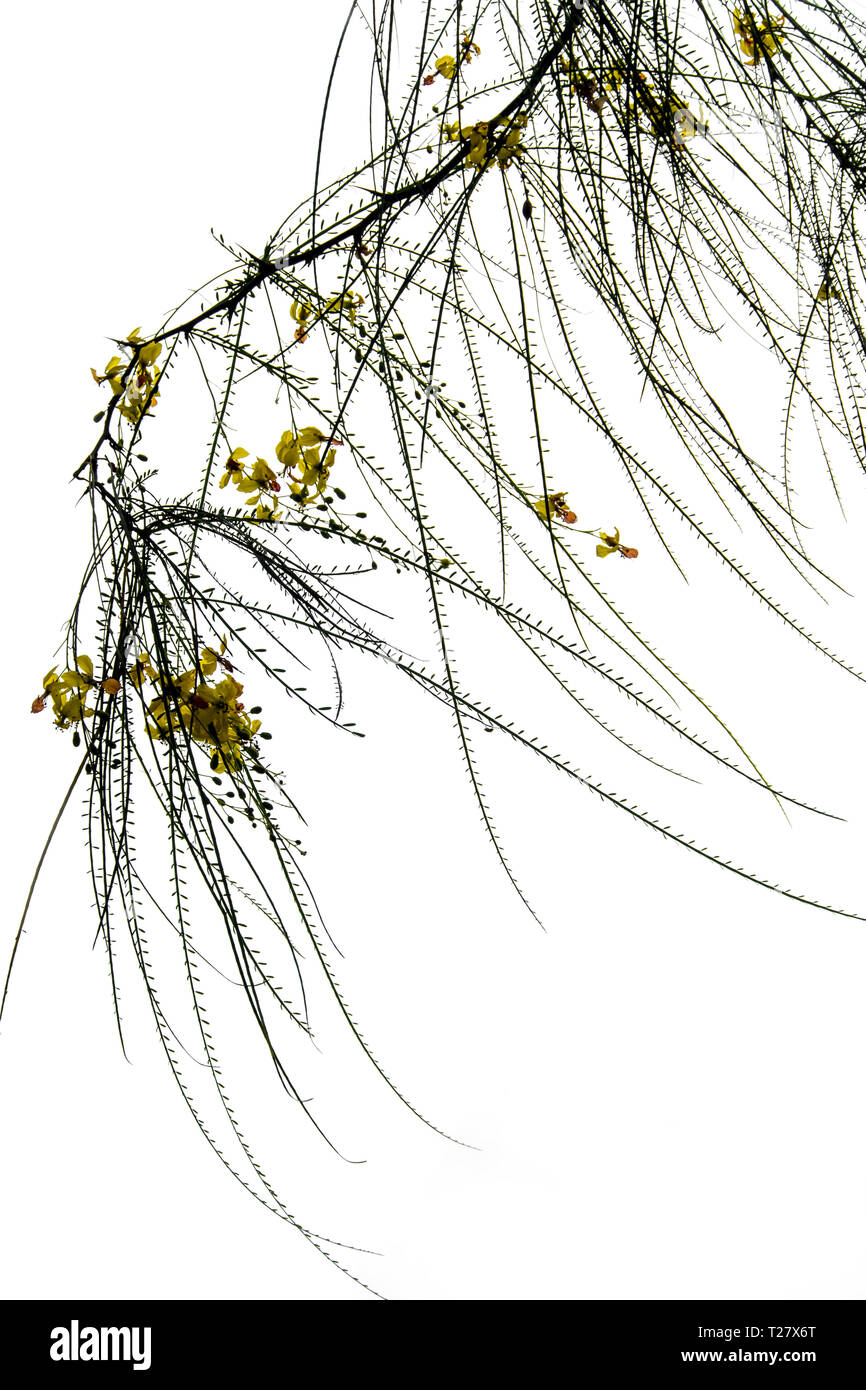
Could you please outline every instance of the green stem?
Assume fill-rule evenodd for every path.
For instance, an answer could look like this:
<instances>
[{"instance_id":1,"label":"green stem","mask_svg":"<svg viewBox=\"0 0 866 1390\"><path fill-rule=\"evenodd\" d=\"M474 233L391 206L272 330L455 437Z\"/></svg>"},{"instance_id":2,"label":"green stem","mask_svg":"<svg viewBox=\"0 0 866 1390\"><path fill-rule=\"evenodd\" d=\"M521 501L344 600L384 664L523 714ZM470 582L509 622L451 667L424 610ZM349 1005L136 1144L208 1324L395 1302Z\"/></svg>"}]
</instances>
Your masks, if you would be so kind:
<instances>
[{"instance_id":1,"label":"green stem","mask_svg":"<svg viewBox=\"0 0 866 1390\"><path fill-rule=\"evenodd\" d=\"M2 1019L12 971L33 895L46 857L56 831L89 756L86 752L72 780L55 818L44 845L32 879L22 915L16 935L5 981L2 999L0 999L0 1019Z\"/></svg>"},{"instance_id":2,"label":"green stem","mask_svg":"<svg viewBox=\"0 0 866 1390\"><path fill-rule=\"evenodd\" d=\"M246 314L246 299L242 299L240 306L240 312L227 381L217 420L196 517L190 542L186 570L187 580L190 573L199 526L200 516L205 504L216 452L221 438L225 416L231 397L232 384L237 364L238 354Z\"/></svg>"}]
</instances>

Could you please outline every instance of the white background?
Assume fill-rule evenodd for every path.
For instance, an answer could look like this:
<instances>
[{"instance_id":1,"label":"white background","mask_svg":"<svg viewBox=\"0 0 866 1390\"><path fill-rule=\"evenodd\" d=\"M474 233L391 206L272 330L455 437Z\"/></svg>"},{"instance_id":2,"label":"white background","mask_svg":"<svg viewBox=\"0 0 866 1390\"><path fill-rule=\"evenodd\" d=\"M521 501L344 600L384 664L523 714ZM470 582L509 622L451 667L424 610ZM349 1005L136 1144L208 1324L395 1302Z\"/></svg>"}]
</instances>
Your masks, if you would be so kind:
<instances>
[{"instance_id":1,"label":"white background","mask_svg":"<svg viewBox=\"0 0 866 1390\"><path fill-rule=\"evenodd\" d=\"M475 815L446 722L423 724L421 707L388 671L355 700L370 737L328 770L305 804L312 830L326 825L329 919L348 958L342 977L374 1048L425 1114L478 1149L458 1148L419 1126L337 1036L317 1080L328 1129L362 1168L340 1162L290 1113L260 1115L273 1171L290 1205L308 1225L384 1253L346 1261L393 1299L864 1297L864 926L792 904L713 870L503 752L498 774L508 802L500 817L522 839L547 909L545 936L503 887ZM69 741L27 714L72 602L87 549L86 518L66 480L90 447L100 397L88 374L111 354L105 338L151 322L225 263L207 228L255 248L310 185L313 132L343 5L215 4L157 4L20 7L9 15L4 125L16 135L7 159L4 276L4 953L12 938L39 848L77 761ZM6 1297L369 1298L254 1202L221 1170L183 1109L127 976L130 1066L119 1052L101 955L89 951L93 931L77 805L64 822L35 899L0 1037L2 1294ZM663 646L702 678L782 785L850 817L846 826L799 820L791 830L768 802L750 802L745 820L718 779L705 814L711 843L831 902L866 910L862 879L863 687L836 674L744 604L707 568L688 592L647 552L640 584L654 593ZM863 659L863 586L818 617L855 664ZM856 492L847 524L828 510L830 542L850 586L863 578ZM412 820L395 809L413 774L424 789Z\"/></svg>"}]
</instances>

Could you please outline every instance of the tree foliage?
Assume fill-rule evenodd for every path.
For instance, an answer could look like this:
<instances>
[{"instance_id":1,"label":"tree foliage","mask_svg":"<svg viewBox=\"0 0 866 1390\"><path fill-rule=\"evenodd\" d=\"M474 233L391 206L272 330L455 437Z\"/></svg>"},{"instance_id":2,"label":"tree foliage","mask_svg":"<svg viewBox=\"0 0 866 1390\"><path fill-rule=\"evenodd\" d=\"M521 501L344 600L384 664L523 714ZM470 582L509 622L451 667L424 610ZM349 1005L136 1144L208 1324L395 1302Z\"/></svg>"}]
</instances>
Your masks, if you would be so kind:
<instances>
[{"instance_id":1,"label":"tree foliage","mask_svg":"<svg viewBox=\"0 0 866 1390\"><path fill-rule=\"evenodd\" d=\"M203 898L221 927L268 1065L304 1110L277 1037L282 1022L308 1035L305 972L318 968L372 1065L414 1110L363 1038L333 972L328 932L303 866L295 788L270 746L264 703L313 715L333 740L360 735L345 716L341 663L349 650L391 665L450 712L469 788L495 856L532 912L485 790L479 735L495 733L687 850L786 896L823 908L824 899L730 862L576 765L513 709L509 692L460 674L473 665L452 615L469 607L494 641L540 676L575 715L654 764L659 732L787 807L803 800L770 782L686 669L631 622L620 597L619 568L636 578L650 550L684 572L683 547L703 546L723 575L836 667L862 679L753 568L753 552L800 585L831 593L833 581L808 550L797 503L802 431L836 492L841 455L864 460L862 258L866 68L863 22L837 3L545 3L369 3L352 4L338 42L318 139L317 183L257 252L224 244L229 270L147 331L132 330L94 376L104 397L94 446L72 476L91 506L93 549L67 629L66 646L35 699L83 750L70 794L85 789L91 881L113 980L120 935L128 936L172 1073L208 1141L250 1192L336 1259L337 1251L291 1212L258 1161L229 1097L207 1006L211 926L198 930ZM736 381L711 354L732 321L770 349L780 377L780 444L774 460L759 457L738 423ZM169 414L176 401L208 418L200 474L177 493ZM364 158L343 167L359 132L344 133L331 108L342 72L371 69ZM166 836L168 881L142 868L135 835L136 812L151 797ZM381 612L397 576L413 597L408 641L397 645ZM227 1137L202 1112L200 1073L177 1038L184 1009ZM530 443L502 432L504 398L522 401ZM616 391L595 384L599 345L623 363ZM591 477L564 464L563 436L592 452ZM596 306L590 333L577 304Z\"/></svg>"}]
</instances>

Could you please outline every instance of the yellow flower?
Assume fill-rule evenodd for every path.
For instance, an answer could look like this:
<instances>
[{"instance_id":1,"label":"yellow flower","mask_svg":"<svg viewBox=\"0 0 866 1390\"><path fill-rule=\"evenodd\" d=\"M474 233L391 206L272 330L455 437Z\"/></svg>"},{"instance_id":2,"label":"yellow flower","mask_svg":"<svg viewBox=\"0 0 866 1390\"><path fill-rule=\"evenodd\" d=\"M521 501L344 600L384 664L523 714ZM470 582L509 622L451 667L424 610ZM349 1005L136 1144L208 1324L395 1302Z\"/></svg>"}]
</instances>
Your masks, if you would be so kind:
<instances>
[{"instance_id":1,"label":"yellow flower","mask_svg":"<svg viewBox=\"0 0 866 1390\"><path fill-rule=\"evenodd\" d=\"M130 380L124 389L123 376L130 367L120 356L112 356L101 376L91 367L91 374L98 384L108 381L114 396L125 397L117 403L120 414L132 424L137 424L146 410L154 404L158 394L155 389L160 372L154 366L163 346L158 342L141 343L140 329L136 328L129 335L126 342L135 349L134 369Z\"/></svg>"},{"instance_id":2,"label":"yellow flower","mask_svg":"<svg viewBox=\"0 0 866 1390\"><path fill-rule=\"evenodd\" d=\"M343 294L337 296L326 303L325 308L326 312L337 312L349 318L350 322L354 324L357 312L363 302L363 296L347 289Z\"/></svg>"},{"instance_id":3,"label":"yellow flower","mask_svg":"<svg viewBox=\"0 0 866 1390\"><path fill-rule=\"evenodd\" d=\"M123 390L121 378L125 365L121 358L113 356L107 364L102 375L97 374L96 370L91 367L91 373L97 384L101 384L108 380L114 395L119 395Z\"/></svg>"},{"instance_id":4,"label":"yellow flower","mask_svg":"<svg viewBox=\"0 0 866 1390\"><path fill-rule=\"evenodd\" d=\"M162 351L162 344L153 341L142 343L139 326L127 335L126 342L137 350L136 355L137 362L151 367Z\"/></svg>"},{"instance_id":5,"label":"yellow flower","mask_svg":"<svg viewBox=\"0 0 866 1390\"><path fill-rule=\"evenodd\" d=\"M547 521L551 516L570 524L574 524L577 520L577 516L567 505L567 493L560 492L539 498L533 504L534 508L543 521Z\"/></svg>"},{"instance_id":6,"label":"yellow flower","mask_svg":"<svg viewBox=\"0 0 866 1390\"><path fill-rule=\"evenodd\" d=\"M317 449L305 451L305 465L303 473L303 481L306 486L314 489L313 494L304 500L310 502L323 493L327 485L330 471L335 459L335 449L329 450L323 462L319 460L319 450Z\"/></svg>"},{"instance_id":7,"label":"yellow flower","mask_svg":"<svg viewBox=\"0 0 866 1390\"><path fill-rule=\"evenodd\" d=\"M252 479L263 488L268 487L276 481L276 475L264 458L259 457L253 466L251 472Z\"/></svg>"},{"instance_id":8,"label":"yellow flower","mask_svg":"<svg viewBox=\"0 0 866 1390\"><path fill-rule=\"evenodd\" d=\"M138 424L144 413L154 405L158 396L156 385L161 371L153 365L161 351L161 344L152 342L139 346L138 332L136 328L128 341L138 350L131 378L124 391L122 375L128 369L119 357L113 357L107 365L104 376L100 376L91 368L91 373L98 383L108 380L114 395L123 397L118 403L119 413L132 424Z\"/></svg>"},{"instance_id":9,"label":"yellow flower","mask_svg":"<svg viewBox=\"0 0 866 1390\"><path fill-rule=\"evenodd\" d=\"M283 464L284 473L288 472L292 499L303 506L312 502L324 492L330 471L336 456L336 448L342 441L334 439L323 461L320 457L320 446L333 437L314 426L306 426L295 435L290 431L285 431L278 442L275 450L278 461ZM271 491L276 491L280 485L270 482ZM269 510L268 517L281 514Z\"/></svg>"},{"instance_id":10,"label":"yellow flower","mask_svg":"<svg viewBox=\"0 0 866 1390\"><path fill-rule=\"evenodd\" d=\"M469 139L469 150L466 156L465 163L466 167L484 167L487 161L487 152L489 124L485 122L479 122L472 127L460 132L462 136Z\"/></svg>"},{"instance_id":11,"label":"yellow flower","mask_svg":"<svg viewBox=\"0 0 866 1390\"><path fill-rule=\"evenodd\" d=\"M620 533L617 528L613 536L599 531L599 535L603 543L596 547L597 556L603 558L618 551L623 558L633 559L638 557L638 550L632 547L623 546L620 542Z\"/></svg>"},{"instance_id":12,"label":"yellow flower","mask_svg":"<svg viewBox=\"0 0 866 1390\"><path fill-rule=\"evenodd\" d=\"M784 16L769 18L764 22L759 22L752 16L751 11L745 14L738 8L733 10L733 25L735 34L740 40L739 46L743 54L746 65L755 66L760 58L767 58L778 52L785 54L778 33L783 29L785 22Z\"/></svg>"},{"instance_id":13,"label":"yellow flower","mask_svg":"<svg viewBox=\"0 0 866 1390\"><path fill-rule=\"evenodd\" d=\"M138 356L138 361L147 365L153 365L160 354L162 350L162 345L157 342L151 342L141 347Z\"/></svg>"},{"instance_id":14,"label":"yellow flower","mask_svg":"<svg viewBox=\"0 0 866 1390\"><path fill-rule=\"evenodd\" d=\"M43 682L43 694L37 697L31 707L32 712L41 712L45 707L45 696L51 699L57 727L64 729L69 728L72 724L94 715L95 711L86 707L87 691L95 685L92 663L89 657L82 656L76 659L76 670L68 669L58 675L56 668L52 668L45 676Z\"/></svg>"},{"instance_id":15,"label":"yellow flower","mask_svg":"<svg viewBox=\"0 0 866 1390\"><path fill-rule=\"evenodd\" d=\"M459 66L470 63L475 55L480 55L481 50L478 44L474 42L469 31L464 31L460 46L460 53L458 58L450 54L444 55L435 61L435 69L437 73L449 82L453 79ZM426 76L423 80L423 85L430 86L435 80L435 73Z\"/></svg>"},{"instance_id":16,"label":"yellow flower","mask_svg":"<svg viewBox=\"0 0 866 1390\"><path fill-rule=\"evenodd\" d=\"M308 426L300 430L298 436L298 442L304 447L325 443L331 436L321 431L318 427L312 426ZM340 442L334 439L335 444Z\"/></svg>"},{"instance_id":17,"label":"yellow flower","mask_svg":"<svg viewBox=\"0 0 866 1390\"><path fill-rule=\"evenodd\" d=\"M276 446L275 451L277 459L283 466L285 471L298 466L301 459L301 449L300 438L296 439L292 431L286 430L281 436Z\"/></svg>"},{"instance_id":18,"label":"yellow flower","mask_svg":"<svg viewBox=\"0 0 866 1390\"><path fill-rule=\"evenodd\" d=\"M236 474L235 479L239 491L246 493L267 490L276 480L276 475L265 459L258 457L248 474Z\"/></svg>"},{"instance_id":19,"label":"yellow flower","mask_svg":"<svg viewBox=\"0 0 866 1390\"><path fill-rule=\"evenodd\" d=\"M461 43L461 62L466 63L471 63L473 55L480 55L481 50L478 44L472 40L469 31L464 31L463 37Z\"/></svg>"},{"instance_id":20,"label":"yellow flower","mask_svg":"<svg viewBox=\"0 0 866 1390\"><path fill-rule=\"evenodd\" d=\"M149 374L145 373L143 385L128 386L125 398L118 405L119 413L133 425L137 425L146 411L155 405L159 394L154 388L159 374L158 369L151 378ZM137 381L142 381L141 376L137 376Z\"/></svg>"},{"instance_id":21,"label":"yellow flower","mask_svg":"<svg viewBox=\"0 0 866 1390\"><path fill-rule=\"evenodd\" d=\"M177 678L160 674L156 679L163 693L152 700L147 709L148 716L154 720L155 732L147 725L151 737L158 737L180 727L188 727L192 717L189 707L189 701L195 690L196 672L192 670L183 673Z\"/></svg>"},{"instance_id":22,"label":"yellow flower","mask_svg":"<svg viewBox=\"0 0 866 1390\"><path fill-rule=\"evenodd\" d=\"M31 707L31 711L37 713L42 711L45 707L45 697L51 698L56 715L59 711L64 687L62 679L58 676L56 668L52 668L43 678L43 693L35 699Z\"/></svg>"},{"instance_id":23,"label":"yellow flower","mask_svg":"<svg viewBox=\"0 0 866 1390\"><path fill-rule=\"evenodd\" d=\"M89 690L99 687L109 696L117 694L121 688L121 681L109 676L98 681L94 676L92 661L87 655L77 656L75 669L68 669L59 674L54 666L43 678L43 691L32 703L31 712L41 713L46 708L46 699L50 698L54 712L56 725L65 730L72 724L93 716L95 711L85 706Z\"/></svg>"},{"instance_id":24,"label":"yellow flower","mask_svg":"<svg viewBox=\"0 0 866 1390\"><path fill-rule=\"evenodd\" d=\"M707 134L708 127L702 116L700 121L695 119L688 107L672 90L661 98L655 94L652 83L648 81L645 73L638 73L635 91L635 101L628 104L628 110L631 115L641 115L646 119L653 134L657 139L669 141L672 146L682 148L685 142L699 133Z\"/></svg>"},{"instance_id":25,"label":"yellow flower","mask_svg":"<svg viewBox=\"0 0 866 1390\"><path fill-rule=\"evenodd\" d=\"M175 732L184 729L194 741L208 745L214 750L211 765L216 771L239 767L245 744L250 742L261 726L261 721L250 719L239 700L244 688L229 674L216 684L197 683L195 671L189 671L174 679L163 679L163 694L152 701L148 707L149 722L146 726L151 739L165 740Z\"/></svg>"},{"instance_id":26,"label":"yellow flower","mask_svg":"<svg viewBox=\"0 0 866 1390\"><path fill-rule=\"evenodd\" d=\"M335 452L333 448L329 450L324 460L320 461L320 448L316 446L304 450L304 460L301 480L307 487L316 487L316 495L321 494L324 490L330 470L335 460Z\"/></svg>"},{"instance_id":27,"label":"yellow flower","mask_svg":"<svg viewBox=\"0 0 866 1390\"><path fill-rule=\"evenodd\" d=\"M282 510L275 501L264 502L260 496L256 509L254 518L256 521L263 520L273 521L278 519L282 514Z\"/></svg>"},{"instance_id":28,"label":"yellow flower","mask_svg":"<svg viewBox=\"0 0 866 1390\"><path fill-rule=\"evenodd\" d=\"M70 695L64 701L55 704L56 717L55 722L59 728L66 729L74 723L79 722L94 715L95 711L86 707L86 695L79 693Z\"/></svg>"},{"instance_id":29,"label":"yellow flower","mask_svg":"<svg viewBox=\"0 0 866 1390\"><path fill-rule=\"evenodd\" d=\"M275 451L278 460L282 465L282 471L288 473L289 468L296 468L300 463L300 441L293 435L291 430L286 430L279 437Z\"/></svg>"},{"instance_id":30,"label":"yellow flower","mask_svg":"<svg viewBox=\"0 0 866 1390\"><path fill-rule=\"evenodd\" d=\"M245 466L241 460L249 456L249 451L237 446L231 453L226 463L226 470L220 480L219 487L224 488L231 480L238 481L243 474Z\"/></svg>"},{"instance_id":31,"label":"yellow flower","mask_svg":"<svg viewBox=\"0 0 866 1390\"><path fill-rule=\"evenodd\" d=\"M500 167L505 168L515 159L520 159L525 152L525 147L521 142L521 135L527 124L527 117L523 115L516 115L509 123L509 131L497 155L497 160Z\"/></svg>"},{"instance_id":32,"label":"yellow flower","mask_svg":"<svg viewBox=\"0 0 866 1390\"><path fill-rule=\"evenodd\" d=\"M296 341L302 342L306 340L307 334L306 327L313 314L312 305L306 301L293 300L290 310L291 318L298 324L295 334Z\"/></svg>"},{"instance_id":33,"label":"yellow flower","mask_svg":"<svg viewBox=\"0 0 866 1390\"><path fill-rule=\"evenodd\" d=\"M246 494L245 506L259 508L258 519L275 519L281 514L275 502L267 508L262 500L265 494L280 491L280 484L274 471L264 458L258 457L247 473L244 461L249 455L244 448L235 448L227 461L226 471L220 481L220 487L224 487L232 480L240 493ZM283 445L283 441L292 439L290 432L286 432L277 448L277 455L285 457L291 457L291 451ZM302 457L301 450L297 449L298 460Z\"/></svg>"},{"instance_id":34,"label":"yellow flower","mask_svg":"<svg viewBox=\"0 0 866 1390\"><path fill-rule=\"evenodd\" d=\"M145 678L155 681L158 673L147 652L140 654L136 662L127 672L127 676L131 683L136 689L140 689Z\"/></svg>"},{"instance_id":35,"label":"yellow flower","mask_svg":"<svg viewBox=\"0 0 866 1390\"><path fill-rule=\"evenodd\" d=\"M828 276L822 283L817 293L816 297L819 302L825 302L830 299L838 299L842 296L832 283Z\"/></svg>"},{"instance_id":36,"label":"yellow flower","mask_svg":"<svg viewBox=\"0 0 866 1390\"><path fill-rule=\"evenodd\" d=\"M218 664L229 664L223 662L224 655L226 650L226 641L224 636L221 641L220 650L218 654L213 648L205 647L202 650L199 663L202 673L207 676L214 674Z\"/></svg>"},{"instance_id":37,"label":"yellow flower","mask_svg":"<svg viewBox=\"0 0 866 1390\"><path fill-rule=\"evenodd\" d=\"M439 129L448 142L459 139L470 142L465 161L465 167L487 169L493 162L493 157L487 153L491 137L490 124L484 120L470 126L460 127L456 124L442 124ZM527 116L519 114L506 123L506 134L496 154L496 162L504 169L514 160L520 158L526 151L520 139L527 123Z\"/></svg>"}]
</instances>

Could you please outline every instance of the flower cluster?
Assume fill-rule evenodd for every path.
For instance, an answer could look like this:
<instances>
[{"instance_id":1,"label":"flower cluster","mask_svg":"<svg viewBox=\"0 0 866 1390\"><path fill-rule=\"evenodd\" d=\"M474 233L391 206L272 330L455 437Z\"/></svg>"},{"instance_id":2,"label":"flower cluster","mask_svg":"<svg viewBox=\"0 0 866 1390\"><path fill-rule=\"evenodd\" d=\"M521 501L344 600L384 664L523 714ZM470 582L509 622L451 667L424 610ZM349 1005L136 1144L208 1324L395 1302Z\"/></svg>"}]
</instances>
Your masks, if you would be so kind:
<instances>
[{"instance_id":1,"label":"flower cluster","mask_svg":"<svg viewBox=\"0 0 866 1390\"><path fill-rule=\"evenodd\" d=\"M697 120L691 112L687 103L681 100L671 91L664 97L657 96L645 72L637 72L633 100L628 103L627 110L631 117L641 115L646 119L653 134L658 140L669 140L674 147L682 147L686 141L698 134L707 135L708 127L704 120ZM599 117L610 100L606 93L619 92L625 82L625 76L621 69L610 68L602 80L587 71L572 68L568 60L562 56L559 67L569 76L571 94L576 96Z\"/></svg>"},{"instance_id":2,"label":"flower cluster","mask_svg":"<svg viewBox=\"0 0 866 1390\"><path fill-rule=\"evenodd\" d=\"M303 507L314 502L325 492L330 471L335 459L335 447L342 442L334 439L324 458L320 458L322 445L330 438L316 427L310 426L299 431L296 436L292 431L285 431L276 445L276 457L283 466L283 472L288 475L292 500Z\"/></svg>"},{"instance_id":3,"label":"flower cluster","mask_svg":"<svg viewBox=\"0 0 866 1390\"><path fill-rule=\"evenodd\" d=\"M185 729L193 740L208 745L213 751L211 765L215 772L238 767L245 747L249 745L261 726L261 721L248 716L239 700L243 687L234 678L232 664L225 658L226 644L223 638L219 652L209 647L203 647L196 667L177 676L160 674L147 652L142 653L125 674L131 685L140 692L145 680L152 682L161 692L148 703L146 729L152 739L163 740L179 729ZM47 698L52 702L57 727L65 730L95 715L95 710L87 707L88 693L98 687L112 697L121 690L121 681L112 677L96 679L91 659L85 655L77 657L76 668L59 673L53 667L44 678L43 691L32 703L32 712L39 713L45 709ZM216 684L210 681L220 666L226 673Z\"/></svg>"},{"instance_id":4,"label":"flower cluster","mask_svg":"<svg viewBox=\"0 0 866 1390\"><path fill-rule=\"evenodd\" d=\"M46 699L51 699L57 727L65 729L94 715L95 711L86 706L88 693L99 687L111 696L121 689L120 681L110 677L98 681L94 676L92 660L84 654L76 659L76 669L67 669L58 674L55 666L44 676L42 693L35 698L31 706L31 713L41 713L46 707Z\"/></svg>"},{"instance_id":5,"label":"flower cluster","mask_svg":"<svg viewBox=\"0 0 866 1390\"><path fill-rule=\"evenodd\" d=\"M224 656L225 646L224 640L219 654L208 646L202 650L197 667L176 676L157 674L147 653L141 655L130 675L136 672L147 675L162 691L147 706L147 732L152 739L162 741L169 739L173 733L182 729L195 741L212 749L211 768L217 772L237 769L241 764L243 754L262 725L260 720L250 718L239 699L244 687L229 673L214 684L208 681L220 665L228 672L234 670Z\"/></svg>"},{"instance_id":6,"label":"flower cluster","mask_svg":"<svg viewBox=\"0 0 866 1390\"><path fill-rule=\"evenodd\" d=\"M254 520L276 520L282 513L273 495L280 491L280 484L274 471L264 458L258 457L250 467L243 461L250 457L248 450L238 446L231 453L226 463L225 471L219 483L220 488L225 488L231 481L245 497L244 506L255 507Z\"/></svg>"},{"instance_id":7,"label":"flower cluster","mask_svg":"<svg viewBox=\"0 0 866 1390\"><path fill-rule=\"evenodd\" d=\"M619 69L609 69L603 80L604 91L599 86L598 79L590 73L583 70L573 68L569 60L562 56L559 61L560 69L568 76L571 94L579 97L589 109L600 115L603 108L608 101L605 92L618 90L623 81L623 75Z\"/></svg>"},{"instance_id":8,"label":"flower cluster","mask_svg":"<svg viewBox=\"0 0 866 1390\"><path fill-rule=\"evenodd\" d=\"M767 17L766 22L759 22L749 13L744 14L738 7L733 10L733 25L746 66L756 66L760 59L769 57L778 52L784 54L779 35L785 24L784 15L773 18Z\"/></svg>"},{"instance_id":9,"label":"flower cluster","mask_svg":"<svg viewBox=\"0 0 866 1390\"><path fill-rule=\"evenodd\" d=\"M296 434L289 430L282 434L275 448L276 459L282 466L283 475L288 476L289 492L292 501L303 507L316 501L325 491L336 454L336 449L343 441L333 438L314 426L307 426ZM281 485L276 472L266 460L260 457L248 465L249 451L237 446L229 455L219 485L221 489L233 484L245 497L245 506L256 508L251 519L269 521L276 520L283 514L273 494L281 492ZM330 440L331 445L322 459L321 446Z\"/></svg>"},{"instance_id":10,"label":"flower cluster","mask_svg":"<svg viewBox=\"0 0 866 1390\"><path fill-rule=\"evenodd\" d=\"M474 55L480 55L481 50L478 44L473 41L469 32L464 30L459 56L447 54L436 60L434 64L436 71L424 77L423 86L433 85L437 74L441 76L448 82L452 81L459 67L471 63Z\"/></svg>"},{"instance_id":11,"label":"flower cluster","mask_svg":"<svg viewBox=\"0 0 866 1390\"><path fill-rule=\"evenodd\" d=\"M670 90L663 98L656 95L645 73L638 73L635 94L636 100L628 105L630 115L642 114L647 121L654 136L660 140L668 140L672 146L681 147L686 140L693 138L700 128L702 134L706 132L706 122L696 122L687 105Z\"/></svg>"},{"instance_id":12,"label":"flower cluster","mask_svg":"<svg viewBox=\"0 0 866 1390\"><path fill-rule=\"evenodd\" d=\"M537 499L532 505L539 517L546 522L557 520L573 526L577 521L577 514L569 507L566 492L548 493ZM619 529L612 535L595 529L582 532L582 534L598 536L601 542L596 548L597 557L603 558L614 553L619 553L623 558L634 559L638 557L638 550L621 544Z\"/></svg>"},{"instance_id":13,"label":"flower cluster","mask_svg":"<svg viewBox=\"0 0 866 1390\"><path fill-rule=\"evenodd\" d=\"M309 301L293 300L290 310L290 315L297 325L294 336L297 342L306 342L308 335L308 330L324 313L335 313L348 318L351 324L355 323L357 314L364 301L363 295L351 290L346 290L325 302L324 307L318 315Z\"/></svg>"},{"instance_id":14,"label":"flower cluster","mask_svg":"<svg viewBox=\"0 0 866 1390\"><path fill-rule=\"evenodd\" d=\"M495 162L503 169L507 168L513 160L521 158L526 151L522 141L522 134L528 121L525 115L518 114L504 123L507 134L495 154L488 154L488 146L493 136L493 128L488 122L482 121L470 126L461 126L457 123L443 123L440 128L447 141L467 140L469 146L465 161L465 167L487 169Z\"/></svg>"},{"instance_id":15,"label":"flower cluster","mask_svg":"<svg viewBox=\"0 0 866 1390\"><path fill-rule=\"evenodd\" d=\"M108 381L114 396L120 397L118 408L122 416L132 424L137 425L146 411L154 406L159 393L155 388L161 372L155 364L162 350L161 344L157 342L142 342L139 328L135 328L127 337L124 351L128 360L115 355L109 360L101 376L91 367L91 374L98 385ZM131 375L125 386L123 379L130 362L134 365ZM130 349L134 355L130 357Z\"/></svg>"}]
</instances>

